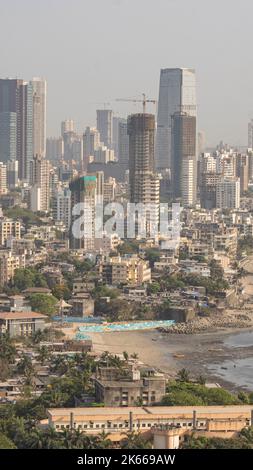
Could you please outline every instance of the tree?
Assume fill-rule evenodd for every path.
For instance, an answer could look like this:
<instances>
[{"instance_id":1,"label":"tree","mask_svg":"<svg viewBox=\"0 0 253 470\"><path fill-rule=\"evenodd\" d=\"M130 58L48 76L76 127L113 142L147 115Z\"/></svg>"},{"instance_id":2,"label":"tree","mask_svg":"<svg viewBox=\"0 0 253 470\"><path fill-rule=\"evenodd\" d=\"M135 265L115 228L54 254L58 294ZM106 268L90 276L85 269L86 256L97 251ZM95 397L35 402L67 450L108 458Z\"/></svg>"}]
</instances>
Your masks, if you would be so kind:
<instances>
[{"instance_id":1,"label":"tree","mask_svg":"<svg viewBox=\"0 0 253 470\"><path fill-rule=\"evenodd\" d=\"M43 365L49 360L50 356L50 352L46 346L42 346L38 351L38 355L37 358L42 365Z\"/></svg>"},{"instance_id":2,"label":"tree","mask_svg":"<svg viewBox=\"0 0 253 470\"><path fill-rule=\"evenodd\" d=\"M7 333L0 335L0 358L10 364L14 363L17 352L14 343L13 339L9 337L11 336Z\"/></svg>"},{"instance_id":3,"label":"tree","mask_svg":"<svg viewBox=\"0 0 253 470\"><path fill-rule=\"evenodd\" d=\"M160 282L152 282L152 283L148 285L147 291L148 295L155 294L159 292L160 292L161 288L160 284L158 283Z\"/></svg>"},{"instance_id":4,"label":"tree","mask_svg":"<svg viewBox=\"0 0 253 470\"><path fill-rule=\"evenodd\" d=\"M53 296L59 300L63 298L66 301L70 299L71 297L71 292L67 285L65 284L57 284L53 287L52 292Z\"/></svg>"},{"instance_id":5,"label":"tree","mask_svg":"<svg viewBox=\"0 0 253 470\"><path fill-rule=\"evenodd\" d=\"M159 250L150 248L152 249L150 249L146 250L146 252L145 259L150 262L150 267L153 268L156 261L157 263L160 259L160 254Z\"/></svg>"},{"instance_id":6,"label":"tree","mask_svg":"<svg viewBox=\"0 0 253 470\"><path fill-rule=\"evenodd\" d=\"M128 431L130 432L122 433L123 436L126 436L122 439L121 448L124 449L147 449L151 448L151 442L144 438L140 432Z\"/></svg>"},{"instance_id":7,"label":"tree","mask_svg":"<svg viewBox=\"0 0 253 470\"><path fill-rule=\"evenodd\" d=\"M0 449L16 449L16 447L14 443L6 436L4 434L0 433Z\"/></svg>"},{"instance_id":8,"label":"tree","mask_svg":"<svg viewBox=\"0 0 253 470\"><path fill-rule=\"evenodd\" d=\"M46 294L42 294L36 293L38 294L31 294L29 297L29 301L33 311L39 312L46 315L50 316L55 315L57 310L56 305L58 301L54 296Z\"/></svg>"},{"instance_id":9,"label":"tree","mask_svg":"<svg viewBox=\"0 0 253 470\"><path fill-rule=\"evenodd\" d=\"M189 382L190 380L190 376L189 371L188 371L184 368L180 370L179 370L177 374L178 380L182 382Z\"/></svg>"},{"instance_id":10,"label":"tree","mask_svg":"<svg viewBox=\"0 0 253 470\"><path fill-rule=\"evenodd\" d=\"M210 270L210 277L215 280L222 280L224 275L224 271L223 269L215 259L212 259L209 264Z\"/></svg>"},{"instance_id":11,"label":"tree","mask_svg":"<svg viewBox=\"0 0 253 470\"><path fill-rule=\"evenodd\" d=\"M30 268L20 268L15 270L13 281L14 286L20 290L18 291L23 291L27 289L27 288L36 287L48 287L45 277L34 268L28 267Z\"/></svg>"}]
</instances>

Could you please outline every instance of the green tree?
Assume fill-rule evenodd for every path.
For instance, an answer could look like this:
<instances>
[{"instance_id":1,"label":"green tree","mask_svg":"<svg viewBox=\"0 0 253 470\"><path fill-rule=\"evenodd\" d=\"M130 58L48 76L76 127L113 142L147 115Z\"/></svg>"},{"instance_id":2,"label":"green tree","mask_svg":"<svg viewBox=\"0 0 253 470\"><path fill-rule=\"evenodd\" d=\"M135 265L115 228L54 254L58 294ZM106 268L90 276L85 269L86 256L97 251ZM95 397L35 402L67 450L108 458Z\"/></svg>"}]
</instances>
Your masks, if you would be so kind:
<instances>
[{"instance_id":1,"label":"green tree","mask_svg":"<svg viewBox=\"0 0 253 470\"><path fill-rule=\"evenodd\" d=\"M141 433L140 432L128 431L130 432L122 433L123 438L121 444L121 448L124 449L147 449L151 448L151 444L149 440L145 439Z\"/></svg>"},{"instance_id":2,"label":"green tree","mask_svg":"<svg viewBox=\"0 0 253 470\"><path fill-rule=\"evenodd\" d=\"M0 433L0 449L16 449L16 447L14 443L6 436L4 434Z\"/></svg>"},{"instance_id":3,"label":"green tree","mask_svg":"<svg viewBox=\"0 0 253 470\"><path fill-rule=\"evenodd\" d=\"M41 313L50 316L55 315L57 310L56 305L58 301L53 295L43 294L35 293L37 294L31 294L29 297L29 301L33 311Z\"/></svg>"},{"instance_id":4,"label":"green tree","mask_svg":"<svg viewBox=\"0 0 253 470\"><path fill-rule=\"evenodd\" d=\"M182 382L189 382L190 380L190 375L188 370L184 368L180 370L179 370L177 374L178 380Z\"/></svg>"},{"instance_id":5,"label":"green tree","mask_svg":"<svg viewBox=\"0 0 253 470\"><path fill-rule=\"evenodd\" d=\"M52 292L53 296L59 300L63 298L66 301L70 299L71 297L71 292L69 288L66 284L57 284L53 287Z\"/></svg>"}]
</instances>

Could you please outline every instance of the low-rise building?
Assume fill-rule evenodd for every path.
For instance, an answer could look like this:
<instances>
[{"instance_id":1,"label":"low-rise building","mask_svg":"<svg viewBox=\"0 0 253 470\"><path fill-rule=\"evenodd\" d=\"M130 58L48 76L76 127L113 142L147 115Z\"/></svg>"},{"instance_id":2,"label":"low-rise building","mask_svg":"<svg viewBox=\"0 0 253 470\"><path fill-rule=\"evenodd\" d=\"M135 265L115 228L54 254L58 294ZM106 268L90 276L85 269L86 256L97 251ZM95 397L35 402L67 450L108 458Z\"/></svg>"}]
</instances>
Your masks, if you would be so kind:
<instances>
[{"instance_id":1,"label":"low-rise building","mask_svg":"<svg viewBox=\"0 0 253 470\"><path fill-rule=\"evenodd\" d=\"M25 336L30 336L34 334L38 330L43 330L45 327L46 321L48 317L42 314L34 312L29 311L25 312L0 312L0 334L4 334L8 333L10 337Z\"/></svg>"},{"instance_id":2,"label":"low-rise building","mask_svg":"<svg viewBox=\"0 0 253 470\"><path fill-rule=\"evenodd\" d=\"M102 274L103 282L110 285L120 285L118 284L136 285L140 286L140 285L151 282L151 270L148 261L143 260L136 256L126 256L122 257L112 257L107 261L102 262Z\"/></svg>"},{"instance_id":3,"label":"low-rise building","mask_svg":"<svg viewBox=\"0 0 253 470\"><path fill-rule=\"evenodd\" d=\"M140 403L147 406L152 405L159 402L165 394L166 382L164 375L152 369L141 371L134 364L129 367L125 367L123 371L116 368L100 368L94 380L95 388L95 394L97 402L103 402L107 406L133 406Z\"/></svg>"}]
</instances>

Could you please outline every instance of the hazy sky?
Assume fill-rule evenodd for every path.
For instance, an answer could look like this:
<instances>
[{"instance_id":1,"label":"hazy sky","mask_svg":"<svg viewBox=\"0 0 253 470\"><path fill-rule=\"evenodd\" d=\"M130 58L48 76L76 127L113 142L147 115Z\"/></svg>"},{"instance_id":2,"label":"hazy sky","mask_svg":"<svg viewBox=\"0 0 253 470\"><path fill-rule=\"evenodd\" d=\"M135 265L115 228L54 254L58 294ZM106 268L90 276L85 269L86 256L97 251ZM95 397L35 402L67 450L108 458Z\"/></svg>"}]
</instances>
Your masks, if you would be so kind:
<instances>
[{"instance_id":1,"label":"hazy sky","mask_svg":"<svg viewBox=\"0 0 253 470\"><path fill-rule=\"evenodd\" d=\"M138 105L114 102L117 97L139 97L143 91L151 98L158 98L159 72L161 67L192 67L196 69L197 81L199 128L205 130L209 144L213 144L222 139L233 144L247 144L247 125L249 118L253 117L253 55L252 51L253 19L253 0L40 0L0 0L0 76L29 79L36 75L46 77L48 84L48 135L59 135L60 121L67 118L75 119L79 129L95 124L95 109L104 106L96 103L110 102L113 109L123 115L141 109ZM149 110L154 112L154 107L150 104Z\"/></svg>"}]
</instances>

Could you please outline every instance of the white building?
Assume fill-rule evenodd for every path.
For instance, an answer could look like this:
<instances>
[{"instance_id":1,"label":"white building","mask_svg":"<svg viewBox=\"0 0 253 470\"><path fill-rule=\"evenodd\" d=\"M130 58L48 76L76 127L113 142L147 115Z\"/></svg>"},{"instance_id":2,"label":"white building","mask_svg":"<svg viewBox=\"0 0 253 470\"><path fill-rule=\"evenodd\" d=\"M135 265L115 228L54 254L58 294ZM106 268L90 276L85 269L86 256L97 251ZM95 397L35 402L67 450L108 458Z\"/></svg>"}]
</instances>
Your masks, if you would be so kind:
<instances>
[{"instance_id":1,"label":"white building","mask_svg":"<svg viewBox=\"0 0 253 470\"><path fill-rule=\"evenodd\" d=\"M0 195L8 193L7 192L7 166L2 162L0 162Z\"/></svg>"},{"instance_id":2,"label":"white building","mask_svg":"<svg viewBox=\"0 0 253 470\"><path fill-rule=\"evenodd\" d=\"M159 98L158 108L157 127L156 154L156 167L162 169L171 167L171 119L174 114L180 112L184 112L191 116L196 116L197 112L196 107L196 85L195 70L186 68L168 68L166 69L161 69L160 77Z\"/></svg>"},{"instance_id":3,"label":"white building","mask_svg":"<svg viewBox=\"0 0 253 470\"><path fill-rule=\"evenodd\" d=\"M30 204L31 210L35 211L35 207L37 207L37 211L49 212L50 194L50 162L44 158L39 157L41 156L35 156L31 165L31 172L30 170L32 188L30 200ZM35 200L32 199L35 198Z\"/></svg>"},{"instance_id":4,"label":"white building","mask_svg":"<svg viewBox=\"0 0 253 470\"><path fill-rule=\"evenodd\" d=\"M233 178L229 179L223 177L217 185L216 192L216 202L217 208L224 209L238 209L240 206L240 178Z\"/></svg>"},{"instance_id":5,"label":"white building","mask_svg":"<svg viewBox=\"0 0 253 470\"><path fill-rule=\"evenodd\" d=\"M62 189L55 193L52 204L53 216L54 220L63 222L63 223L68 230L70 228L71 220L71 192L69 189L65 188L66 189Z\"/></svg>"}]
</instances>

